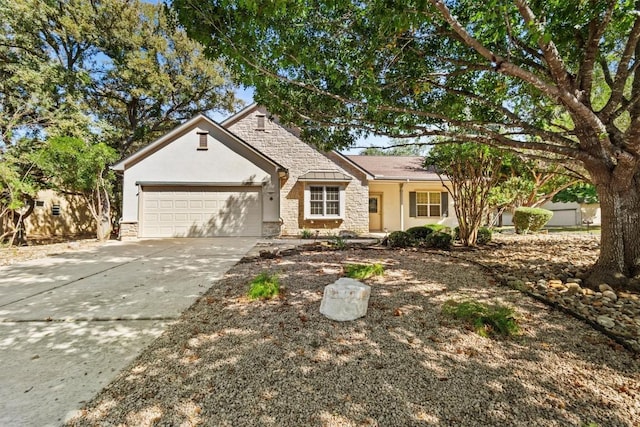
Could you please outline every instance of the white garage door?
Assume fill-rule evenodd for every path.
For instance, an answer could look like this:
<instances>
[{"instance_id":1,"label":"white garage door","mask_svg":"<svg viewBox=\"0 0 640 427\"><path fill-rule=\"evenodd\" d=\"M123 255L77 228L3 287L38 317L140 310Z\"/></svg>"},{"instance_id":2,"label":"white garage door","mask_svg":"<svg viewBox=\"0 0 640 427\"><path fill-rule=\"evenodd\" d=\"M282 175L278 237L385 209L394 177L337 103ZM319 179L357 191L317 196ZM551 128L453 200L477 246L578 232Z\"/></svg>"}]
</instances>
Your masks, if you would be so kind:
<instances>
[{"instance_id":1,"label":"white garage door","mask_svg":"<svg viewBox=\"0 0 640 427\"><path fill-rule=\"evenodd\" d=\"M573 226L577 224L577 209L567 209L563 210L553 210L553 216L547 225L550 226Z\"/></svg>"},{"instance_id":2,"label":"white garage door","mask_svg":"<svg viewBox=\"0 0 640 427\"><path fill-rule=\"evenodd\" d=\"M203 237L226 236L260 236L262 229L262 215L260 191L254 187L143 187L141 205L141 237Z\"/></svg>"}]
</instances>

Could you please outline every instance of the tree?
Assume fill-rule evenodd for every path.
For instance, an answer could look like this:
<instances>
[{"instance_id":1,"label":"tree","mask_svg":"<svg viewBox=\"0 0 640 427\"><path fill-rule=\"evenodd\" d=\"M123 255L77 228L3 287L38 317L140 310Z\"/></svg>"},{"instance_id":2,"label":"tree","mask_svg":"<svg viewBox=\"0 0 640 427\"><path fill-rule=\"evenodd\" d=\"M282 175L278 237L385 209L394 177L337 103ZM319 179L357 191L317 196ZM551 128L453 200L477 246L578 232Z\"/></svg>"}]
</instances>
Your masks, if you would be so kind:
<instances>
[{"instance_id":1,"label":"tree","mask_svg":"<svg viewBox=\"0 0 640 427\"><path fill-rule=\"evenodd\" d=\"M633 276L640 282L640 163L640 69L637 54L640 50L640 18L634 0L608 0L575 2L526 0L502 1L440 0L412 1L284 1L264 3L255 2L174 0L172 4L189 34L205 45L210 56L223 55L243 83L255 86L255 100L266 105L284 121L295 123L304 130L302 136L325 147L347 146L355 138L371 132L394 137L440 136L458 141L489 144L555 158L570 158L584 165L597 189L602 209L601 252L588 280L592 285L604 281L623 288Z\"/></svg>"},{"instance_id":2,"label":"tree","mask_svg":"<svg viewBox=\"0 0 640 427\"><path fill-rule=\"evenodd\" d=\"M367 147L360 151L360 155L379 156L424 156L426 151L426 147L424 143L410 143L406 144L402 143L396 143L386 147Z\"/></svg>"},{"instance_id":3,"label":"tree","mask_svg":"<svg viewBox=\"0 0 640 427\"><path fill-rule=\"evenodd\" d=\"M595 204L599 202L597 192L594 186L589 183L581 182L564 189L556 194L553 199L554 202L560 202L571 203L571 202L583 204Z\"/></svg>"},{"instance_id":4,"label":"tree","mask_svg":"<svg viewBox=\"0 0 640 427\"><path fill-rule=\"evenodd\" d=\"M430 150L425 161L425 165L434 166L440 176L443 184L452 196L459 225L459 236L464 246L475 246L479 227L482 223L488 206L489 194L500 177L500 171L502 164L502 157L499 151L488 146L469 143L445 144L437 145ZM446 185L442 175L445 174L452 185Z\"/></svg>"},{"instance_id":5,"label":"tree","mask_svg":"<svg viewBox=\"0 0 640 427\"><path fill-rule=\"evenodd\" d=\"M97 225L97 235L98 241L108 239L112 228L111 223L111 209L110 194L111 184L114 178L113 172L108 170L108 166L117 160L118 156L115 150L103 143L88 143L78 138L64 137L56 137L49 140L40 151L35 153L34 158L39 167L49 176L52 187L62 192L81 195L84 200Z\"/></svg>"}]
</instances>

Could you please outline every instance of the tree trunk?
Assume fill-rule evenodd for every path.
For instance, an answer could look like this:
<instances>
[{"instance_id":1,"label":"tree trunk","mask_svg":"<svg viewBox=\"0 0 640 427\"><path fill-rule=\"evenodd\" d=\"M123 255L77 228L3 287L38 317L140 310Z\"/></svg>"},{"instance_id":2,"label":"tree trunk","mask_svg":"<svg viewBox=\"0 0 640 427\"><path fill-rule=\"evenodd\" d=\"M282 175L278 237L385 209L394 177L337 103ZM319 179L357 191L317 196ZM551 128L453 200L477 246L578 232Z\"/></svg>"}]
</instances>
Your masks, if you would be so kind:
<instances>
[{"instance_id":1,"label":"tree trunk","mask_svg":"<svg viewBox=\"0 0 640 427\"><path fill-rule=\"evenodd\" d=\"M600 255L587 280L588 285L596 286L602 283L606 283L617 289L640 290L640 174L635 175L630 184L621 185L615 182L611 174L601 171L592 172L592 177L598 191L601 211L601 234Z\"/></svg>"}]
</instances>

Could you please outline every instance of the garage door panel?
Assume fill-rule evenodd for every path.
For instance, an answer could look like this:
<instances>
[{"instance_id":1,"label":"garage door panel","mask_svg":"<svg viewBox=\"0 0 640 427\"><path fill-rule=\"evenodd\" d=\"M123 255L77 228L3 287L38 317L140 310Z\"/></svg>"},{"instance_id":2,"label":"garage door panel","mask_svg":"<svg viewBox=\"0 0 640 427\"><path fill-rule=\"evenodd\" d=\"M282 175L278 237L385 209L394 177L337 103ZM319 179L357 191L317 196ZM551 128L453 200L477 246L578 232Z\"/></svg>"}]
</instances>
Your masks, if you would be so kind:
<instances>
[{"instance_id":1,"label":"garage door panel","mask_svg":"<svg viewBox=\"0 0 640 427\"><path fill-rule=\"evenodd\" d=\"M142 188L142 212L141 237L201 237L224 236L261 236L262 213L260 191L254 187L227 187L223 188L211 187L204 189L194 189L186 187L177 190L165 187Z\"/></svg>"}]
</instances>

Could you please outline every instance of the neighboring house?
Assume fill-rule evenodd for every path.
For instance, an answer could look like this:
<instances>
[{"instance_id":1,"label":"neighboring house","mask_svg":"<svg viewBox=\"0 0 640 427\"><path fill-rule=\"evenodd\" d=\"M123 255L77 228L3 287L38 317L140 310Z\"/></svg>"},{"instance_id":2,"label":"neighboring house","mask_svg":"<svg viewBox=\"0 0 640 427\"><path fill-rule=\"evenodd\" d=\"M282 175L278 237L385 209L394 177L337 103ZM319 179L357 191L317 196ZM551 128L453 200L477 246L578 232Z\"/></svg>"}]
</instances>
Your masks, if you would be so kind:
<instances>
[{"instance_id":1,"label":"neighboring house","mask_svg":"<svg viewBox=\"0 0 640 427\"><path fill-rule=\"evenodd\" d=\"M85 201L79 196L60 193L53 190L42 190L37 193L34 202L34 210L24 221L27 238L45 238L60 236L75 236L95 234L95 222L87 209ZM0 235L10 228L6 224L0 223Z\"/></svg>"},{"instance_id":2,"label":"neighboring house","mask_svg":"<svg viewBox=\"0 0 640 427\"><path fill-rule=\"evenodd\" d=\"M587 204L556 202L558 203L549 202L541 206L541 208L547 209L553 212L553 216L547 225L552 227L556 226L597 225L601 225L601 212L598 204ZM502 224L506 226L513 225L512 219L513 215L509 212L504 212Z\"/></svg>"},{"instance_id":3,"label":"neighboring house","mask_svg":"<svg viewBox=\"0 0 640 427\"><path fill-rule=\"evenodd\" d=\"M452 202L436 175L421 168L419 157L385 157L345 156L336 152L322 153L300 140L298 132L282 125L262 107L252 105L219 124L203 115L198 115L112 167L123 174L123 216L120 226L121 238L298 235L304 229L317 230L322 234L333 234L346 229L360 234L372 231L392 231L433 222L455 225Z\"/></svg>"}]
</instances>

